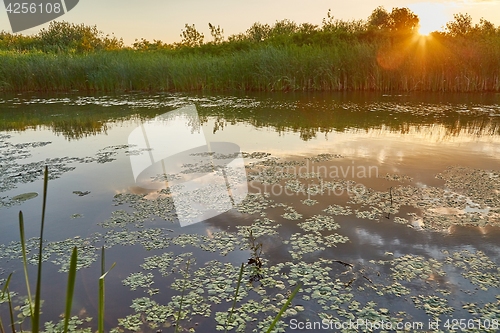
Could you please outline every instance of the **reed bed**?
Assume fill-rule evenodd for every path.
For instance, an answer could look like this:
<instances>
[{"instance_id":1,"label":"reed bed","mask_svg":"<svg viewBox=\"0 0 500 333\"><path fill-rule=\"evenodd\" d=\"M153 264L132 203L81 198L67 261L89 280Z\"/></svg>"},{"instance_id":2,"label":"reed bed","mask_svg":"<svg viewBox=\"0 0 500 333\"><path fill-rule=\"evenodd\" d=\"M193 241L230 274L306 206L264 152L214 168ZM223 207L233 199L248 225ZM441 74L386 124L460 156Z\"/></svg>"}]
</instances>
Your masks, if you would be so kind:
<instances>
[{"instance_id":1,"label":"reed bed","mask_svg":"<svg viewBox=\"0 0 500 333\"><path fill-rule=\"evenodd\" d=\"M234 90L257 91L342 91L346 90L383 91L434 91L453 92L500 91L500 45L481 44L460 46L452 44L446 45L440 44L428 45L415 42L402 45L397 45L355 42L342 42L328 46L269 45L242 51L224 54L188 53L156 51L147 52L132 50L102 51L84 54L54 54L38 52L21 53L10 51L1 53L0 78L0 89L4 91L131 91L135 90L150 91L229 91Z\"/></svg>"}]
</instances>

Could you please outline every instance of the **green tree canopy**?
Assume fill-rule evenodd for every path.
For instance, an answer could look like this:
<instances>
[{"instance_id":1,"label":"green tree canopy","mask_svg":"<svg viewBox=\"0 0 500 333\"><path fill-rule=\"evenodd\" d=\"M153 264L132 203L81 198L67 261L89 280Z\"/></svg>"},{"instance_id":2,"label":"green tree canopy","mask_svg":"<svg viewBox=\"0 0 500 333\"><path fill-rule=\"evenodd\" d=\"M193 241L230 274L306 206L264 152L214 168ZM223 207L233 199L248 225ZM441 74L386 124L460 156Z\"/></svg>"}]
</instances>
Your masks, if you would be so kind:
<instances>
[{"instance_id":1,"label":"green tree canopy","mask_svg":"<svg viewBox=\"0 0 500 333\"><path fill-rule=\"evenodd\" d=\"M194 24L192 25L185 24L185 28L182 32L180 36L181 37L182 37L181 45L191 47L199 46L203 45L204 37L203 33L198 32Z\"/></svg>"},{"instance_id":2,"label":"green tree canopy","mask_svg":"<svg viewBox=\"0 0 500 333\"><path fill-rule=\"evenodd\" d=\"M409 9L405 7L401 8L393 8L390 14L382 7L377 7L368 18L368 26L374 28L378 30L387 30L391 32L398 33L410 33L415 32L419 25L419 20L418 16Z\"/></svg>"}]
</instances>

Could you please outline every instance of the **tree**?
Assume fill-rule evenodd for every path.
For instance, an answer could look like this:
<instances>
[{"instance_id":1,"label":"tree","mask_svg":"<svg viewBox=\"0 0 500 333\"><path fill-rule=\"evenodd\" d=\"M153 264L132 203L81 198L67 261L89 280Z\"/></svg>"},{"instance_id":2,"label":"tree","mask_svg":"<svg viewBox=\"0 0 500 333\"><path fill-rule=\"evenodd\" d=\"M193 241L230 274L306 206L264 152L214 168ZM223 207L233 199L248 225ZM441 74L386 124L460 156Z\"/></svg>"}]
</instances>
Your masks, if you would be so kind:
<instances>
[{"instance_id":1,"label":"tree","mask_svg":"<svg viewBox=\"0 0 500 333\"><path fill-rule=\"evenodd\" d=\"M263 41L268 38L271 30L271 27L267 24L262 24L257 22L252 25L248 30L247 28L246 34L249 40L256 42L260 42Z\"/></svg>"},{"instance_id":2,"label":"tree","mask_svg":"<svg viewBox=\"0 0 500 333\"><path fill-rule=\"evenodd\" d=\"M46 51L65 51L88 52L103 49L119 49L123 47L123 40L115 37L106 36L94 26L88 26L83 24L74 24L63 21L60 22L52 21L47 29L43 29L38 33L37 38L39 39L42 49Z\"/></svg>"},{"instance_id":3,"label":"tree","mask_svg":"<svg viewBox=\"0 0 500 333\"><path fill-rule=\"evenodd\" d=\"M407 8L394 8L390 14L388 22L388 26L390 30L394 32L409 33L414 32L418 28L419 24L419 19L417 15Z\"/></svg>"},{"instance_id":4,"label":"tree","mask_svg":"<svg viewBox=\"0 0 500 333\"><path fill-rule=\"evenodd\" d=\"M91 51L102 47L102 42L100 38L101 32L99 32L96 26L86 26L83 24L78 25L69 23L64 21L60 22L52 21L47 29L43 29L39 32L38 36L44 49L61 50L73 50L81 52Z\"/></svg>"},{"instance_id":5,"label":"tree","mask_svg":"<svg viewBox=\"0 0 500 333\"><path fill-rule=\"evenodd\" d=\"M335 29L335 21L334 17L331 12L331 9L328 9L327 16L327 18L323 18L322 21L322 30L325 31L334 31Z\"/></svg>"},{"instance_id":6,"label":"tree","mask_svg":"<svg viewBox=\"0 0 500 333\"><path fill-rule=\"evenodd\" d=\"M308 23L302 23L298 28L298 32L300 33L307 34L311 34L317 31L318 26Z\"/></svg>"},{"instance_id":7,"label":"tree","mask_svg":"<svg viewBox=\"0 0 500 333\"><path fill-rule=\"evenodd\" d=\"M223 34L224 32L224 30L220 28L219 24L217 27L216 27L210 23L208 23L210 31L210 33L213 38L213 44L220 44L223 42L224 38Z\"/></svg>"},{"instance_id":8,"label":"tree","mask_svg":"<svg viewBox=\"0 0 500 333\"><path fill-rule=\"evenodd\" d=\"M418 16L409 9L405 7L401 8L393 8L390 14L384 9L386 8L380 6L376 8L368 18L368 26L377 30L386 30L395 33L410 33L415 32L419 25L419 20Z\"/></svg>"},{"instance_id":9,"label":"tree","mask_svg":"<svg viewBox=\"0 0 500 333\"><path fill-rule=\"evenodd\" d=\"M454 37L463 37L467 35L473 31L472 21L472 17L468 14L454 14L454 21L448 22L446 25L446 29L449 34Z\"/></svg>"},{"instance_id":10,"label":"tree","mask_svg":"<svg viewBox=\"0 0 500 333\"><path fill-rule=\"evenodd\" d=\"M185 28L180 35L182 38L181 44L185 46L192 47L201 46L203 43L204 39L204 35L196 30L195 25L191 25L185 24Z\"/></svg>"},{"instance_id":11,"label":"tree","mask_svg":"<svg viewBox=\"0 0 500 333\"><path fill-rule=\"evenodd\" d=\"M479 23L475 28L480 34L490 36L495 35L497 31L494 24L489 21L484 19L485 18L481 18Z\"/></svg>"},{"instance_id":12,"label":"tree","mask_svg":"<svg viewBox=\"0 0 500 333\"><path fill-rule=\"evenodd\" d=\"M296 23L287 19L283 19L285 20L278 21L275 23L270 32L270 35L273 36L291 35L297 32L298 28Z\"/></svg>"},{"instance_id":13,"label":"tree","mask_svg":"<svg viewBox=\"0 0 500 333\"><path fill-rule=\"evenodd\" d=\"M385 9L384 7L380 6L379 5L372 13L369 17L368 19L368 23L369 27L372 27L378 30L388 27L388 23L390 15Z\"/></svg>"}]
</instances>

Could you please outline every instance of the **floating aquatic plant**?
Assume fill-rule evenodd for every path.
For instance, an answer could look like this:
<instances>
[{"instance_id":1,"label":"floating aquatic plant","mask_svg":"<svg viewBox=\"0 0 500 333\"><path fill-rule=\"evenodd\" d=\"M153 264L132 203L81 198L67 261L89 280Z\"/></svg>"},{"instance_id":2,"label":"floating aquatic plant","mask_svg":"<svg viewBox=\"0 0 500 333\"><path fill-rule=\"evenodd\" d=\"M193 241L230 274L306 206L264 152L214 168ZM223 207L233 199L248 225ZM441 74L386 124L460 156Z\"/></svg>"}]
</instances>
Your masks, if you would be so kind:
<instances>
[{"instance_id":1,"label":"floating aquatic plant","mask_svg":"<svg viewBox=\"0 0 500 333\"><path fill-rule=\"evenodd\" d=\"M96 260L98 248L103 244L108 248L117 245L140 245L147 250L162 250L161 254L146 257L139 271L123 280L132 289L142 289L150 296L132 300L133 314L119 320L119 329L138 331L164 328L173 325L179 330L198 316L215 317L217 329L235 331L265 331L273 322L295 287L302 282L299 298L303 304L284 308L283 317L292 317L309 308L318 310L318 317L341 321L352 317L398 322L411 316L378 306L388 298L399 300L410 294L415 305L434 317L452 313L446 299L455 297L457 292L445 273L456 267L464 277L479 287L476 292L497 290L500 284L498 278L500 271L493 258L480 251L445 253L447 265L423 255L400 255L387 252L388 260L352 264L337 260L305 256L348 241L348 237L332 232L340 227L335 216L355 214L361 218L378 219L388 213L399 214L392 219L397 223L411 224L422 215L425 220L424 228L439 230L453 224L483 225L495 220L493 208L488 213L476 211L456 215L443 213L440 209L483 209L489 201L479 193L461 187L454 173L469 172L461 169L443 173L443 179L451 179L447 190L433 187L422 188L400 184L386 191L367 190L350 196L348 205L332 204L321 212L299 214L294 206L266 193L249 194L237 208L240 213L261 215L248 225L233 224L227 231L207 230L207 235L182 233L177 229L153 228L147 224L153 219L176 221L171 188L163 189L150 196L126 193L116 194L114 204L121 207L102 223L103 233L56 242L44 242L43 261L50 260L67 270L71 249L76 246L79 253L76 268L88 267ZM296 191L315 195L326 189L345 189L354 184L341 179L316 184L319 174L314 172L303 172L296 175L286 171L288 167L304 164L300 161L281 161L263 153L247 154L258 159L249 169L262 184L271 183ZM494 319L498 314L498 301L484 304L465 303L464 308L474 316ZM263 252L263 240L278 248L282 242L287 245L293 260L276 263ZM242 269L230 263L212 260L213 256L236 254L240 250L249 250L253 262ZM280 214L282 207L285 212L282 217L291 221L304 231L283 239L279 223L269 217ZM0 259L21 258L21 245L17 243L0 244ZM155 295L161 291L151 286L161 278L174 294L167 304L159 304ZM489 182L483 190L498 190L496 173L473 171L473 180ZM27 263L37 263L36 252L40 237L25 240ZM110 162L123 147L110 147L89 162ZM206 251L207 261L199 265L190 251L194 248ZM426 212L402 214L398 209L404 205ZM302 204L314 206L323 201L316 197L302 200ZM203 165L186 165L185 172L205 170ZM245 283L255 272L255 267L259 268L259 282ZM361 293L374 298L373 302L363 303L356 298ZM388 276L365 273L380 272L380 266L387 266ZM286 323L278 320L275 331L286 330ZM390 181L410 181L403 176L392 175ZM324 163L335 157L325 156L311 161ZM46 324L47 331L55 330L58 324ZM213 314L215 305L228 310ZM179 207L185 214L194 214L188 207ZM22 309L28 314L29 307L27 302ZM82 161L67 159L68 164ZM447 281L444 290L440 278ZM211 158L228 158L211 154ZM221 207L212 201L213 209ZM340 272L340 264L344 265L345 271ZM415 287L419 289L420 295L415 295ZM433 288L422 288L430 284Z\"/></svg>"},{"instance_id":2,"label":"floating aquatic plant","mask_svg":"<svg viewBox=\"0 0 500 333\"><path fill-rule=\"evenodd\" d=\"M317 156L311 157L307 157L304 159L312 161L313 163L316 162L316 163L319 162L331 161L333 159L343 158L343 156L339 154L333 154L326 153L322 154L318 154Z\"/></svg>"},{"instance_id":3,"label":"floating aquatic plant","mask_svg":"<svg viewBox=\"0 0 500 333\"><path fill-rule=\"evenodd\" d=\"M479 286L483 290L487 290L491 287L497 288L500 287L500 267L496 264L482 251L477 251L473 252L466 250L454 252L452 253L446 252L444 253L449 255L445 260L445 262L449 263L463 270L462 275L474 284Z\"/></svg>"},{"instance_id":4,"label":"floating aquatic plant","mask_svg":"<svg viewBox=\"0 0 500 333\"><path fill-rule=\"evenodd\" d=\"M242 213L253 214L260 213L267 209L273 202L269 197L269 194L263 193L265 194L259 193L249 193L243 201L238 204L237 210Z\"/></svg>"},{"instance_id":5,"label":"floating aquatic plant","mask_svg":"<svg viewBox=\"0 0 500 333\"><path fill-rule=\"evenodd\" d=\"M131 290L135 290L140 287L143 288L148 288L154 283L153 281L153 277L154 277L152 273L147 273L145 274L141 272L137 272L135 273L131 273L127 278L122 281L125 286L129 286Z\"/></svg>"},{"instance_id":6,"label":"floating aquatic plant","mask_svg":"<svg viewBox=\"0 0 500 333\"><path fill-rule=\"evenodd\" d=\"M447 300L434 295L419 295L417 296L412 296L411 298L417 308L422 309L429 315L433 317L433 318L437 318L441 315L446 314L453 314L454 309L448 305L448 301Z\"/></svg>"},{"instance_id":7,"label":"floating aquatic plant","mask_svg":"<svg viewBox=\"0 0 500 333\"><path fill-rule=\"evenodd\" d=\"M421 256L409 255L405 255L400 257L397 257L390 261L394 279L399 280L403 280L410 281L417 278L425 280L429 278L434 274L443 275L445 274L442 269L442 265L443 264L432 258L427 260Z\"/></svg>"},{"instance_id":8,"label":"floating aquatic plant","mask_svg":"<svg viewBox=\"0 0 500 333\"><path fill-rule=\"evenodd\" d=\"M319 203L319 201L312 199L304 199L306 200L301 200L301 202L305 205L309 206L313 206Z\"/></svg>"},{"instance_id":9,"label":"floating aquatic plant","mask_svg":"<svg viewBox=\"0 0 500 333\"><path fill-rule=\"evenodd\" d=\"M413 178L407 175L393 174L389 174L388 172L383 178L390 181L405 182L412 182L413 180Z\"/></svg>"},{"instance_id":10,"label":"floating aquatic plant","mask_svg":"<svg viewBox=\"0 0 500 333\"><path fill-rule=\"evenodd\" d=\"M242 226L235 226L238 230L238 235L247 238L249 235L250 230L255 238L267 235L268 236L278 234L277 229L282 225L271 219L265 218L255 219L251 226L252 227Z\"/></svg>"},{"instance_id":11,"label":"floating aquatic plant","mask_svg":"<svg viewBox=\"0 0 500 333\"><path fill-rule=\"evenodd\" d=\"M281 215L284 219L291 220L299 220L301 219L303 215L299 213L294 209L291 207L287 207L285 213Z\"/></svg>"},{"instance_id":12,"label":"floating aquatic plant","mask_svg":"<svg viewBox=\"0 0 500 333\"><path fill-rule=\"evenodd\" d=\"M298 226L305 231L314 231L312 232L327 230L335 230L340 228L340 224L336 223L333 217L322 215L315 215L306 219L304 222L298 223Z\"/></svg>"},{"instance_id":13,"label":"floating aquatic plant","mask_svg":"<svg viewBox=\"0 0 500 333\"><path fill-rule=\"evenodd\" d=\"M335 205L330 205L325 209L323 211L329 214L334 215L348 215L352 214L352 211L349 206L345 206L345 207L339 205L333 204Z\"/></svg>"},{"instance_id":14,"label":"floating aquatic plant","mask_svg":"<svg viewBox=\"0 0 500 333\"><path fill-rule=\"evenodd\" d=\"M285 186L285 191L287 191L287 190L293 193L305 193L306 189L305 185L300 181L295 179L294 180L290 180L286 181Z\"/></svg>"},{"instance_id":15,"label":"floating aquatic plant","mask_svg":"<svg viewBox=\"0 0 500 333\"><path fill-rule=\"evenodd\" d=\"M377 292L378 295L382 296L386 294L389 294L394 295L399 297L410 294L411 290L403 285L399 282L397 281L392 284L388 286L382 286L384 287L378 289Z\"/></svg>"}]
</instances>

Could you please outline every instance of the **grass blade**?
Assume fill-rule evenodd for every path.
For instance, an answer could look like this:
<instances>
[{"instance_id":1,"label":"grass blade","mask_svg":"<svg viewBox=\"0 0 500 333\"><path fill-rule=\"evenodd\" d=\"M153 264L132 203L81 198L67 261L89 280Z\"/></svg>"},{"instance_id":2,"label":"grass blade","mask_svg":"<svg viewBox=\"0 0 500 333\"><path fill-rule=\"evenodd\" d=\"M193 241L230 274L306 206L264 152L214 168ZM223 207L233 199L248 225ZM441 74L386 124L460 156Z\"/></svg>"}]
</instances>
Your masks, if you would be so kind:
<instances>
[{"instance_id":1,"label":"grass blade","mask_svg":"<svg viewBox=\"0 0 500 333\"><path fill-rule=\"evenodd\" d=\"M104 333L104 320L105 300L105 278L108 273L113 269L116 264L116 262L112 264L109 270L105 273L105 251L103 245L101 252L101 275L99 279L99 301L98 310L99 308L98 315L98 333Z\"/></svg>"},{"instance_id":2,"label":"grass blade","mask_svg":"<svg viewBox=\"0 0 500 333\"><path fill-rule=\"evenodd\" d=\"M1 317L0 318L0 333L5 333L4 326L3 328L3 323Z\"/></svg>"},{"instance_id":3,"label":"grass blade","mask_svg":"<svg viewBox=\"0 0 500 333\"><path fill-rule=\"evenodd\" d=\"M43 193L42 213L41 222L41 227L39 245L38 265L37 278L36 290L35 301L35 307L33 315L32 324L32 333L39 333L40 314L41 292L42 261L43 241L43 235L45 218L46 204L47 195L48 175L48 166L45 166L44 174Z\"/></svg>"},{"instance_id":4,"label":"grass blade","mask_svg":"<svg viewBox=\"0 0 500 333\"><path fill-rule=\"evenodd\" d=\"M66 302L64 322L64 333L67 333L69 324L69 320L71 315L71 311L74 291L75 281L76 277L77 259L77 248L76 245L73 249L71 257L68 278L68 282L66 296Z\"/></svg>"},{"instance_id":5,"label":"grass blade","mask_svg":"<svg viewBox=\"0 0 500 333\"><path fill-rule=\"evenodd\" d=\"M277 315L274 319L266 333L270 333L273 329L277 322L278 322L282 315L286 310L300 289L302 285L302 283L299 283L287 300L285 304L282 307Z\"/></svg>"},{"instance_id":6,"label":"grass blade","mask_svg":"<svg viewBox=\"0 0 500 333\"><path fill-rule=\"evenodd\" d=\"M5 284L2 289L2 296L0 296L0 299L3 299L5 296L5 292L9 293L9 288L10 278L12 277L12 273L10 273L9 276L5 282ZM10 297L9 299L10 317L10 321L12 328L12 329L15 333L14 323L14 319L12 309L12 304L10 301ZM0 318L0 331L1 333L5 333L3 326L2 318Z\"/></svg>"},{"instance_id":7,"label":"grass blade","mask_svg":"<svg viewBox=\"0 0 500 333\"><path fill-rule=\"evenodd\" d=\"M14 321L14 317L11 299L10 297L10 293L8 288L12 275L12 273L10 273L6 281L2 290L2 294L0 298L1 299L5 298L5 293L7 293L7 297L9 306L9 311L11 324L12 332L14 333L16 332L15 327ZM0 326L3 333L4 331L3 325L0 318Z\"/></svg>"},{"instance_id":8,"label":"grass blade","mask_svg":"<svg viewBox=\"0 0 500 333\"><path fill-rule=\"evenodd\" d=\"M30 288L30 284L29 280L27 264L26 247L25 235L24 226L24 221L22 211L20 211L19 214L19 220L20 238L22 250L23 266L26 285L27 291L30 310L30 314L31 314L30 318L33 318L33 307L32 296Z\"/></svg>"},{"instance_id":9,"label":"grass blade","mask_svg":"<svg viewBox=\"0 0 500 333\"><path fill-rule=\"evenodd\" d=\"M242 278L244 267L244 263L242 263L240 268L239 275L237 282L237 286L231 310L228 318L226 322L225 328L225 332L227 332L227 326L228 324L231 320L236 304L240 286Z\"/></svg>"},{"instance_id":10,"label":"grass blade","mask_svg":"<svg viewBox=\"0 0 500 333\"><path fill-rule=\"evenodd\" d=\"M98 310L99 308L98 315L98 333L104 333L104 313L105 291L104 277L105 273L105 251L104 246L102 246L101 253L101 276L99 279L99 299Z\"/></svg>"},{"instance_id":11,"label":"grass blade","mask_svg":"<svg viewBox=\"0 0 500 333\"><path fill-rule=\"evenodd\" d=\"M12 332L15 333L16 333L15 327L14 314L13 315L12 301L11 301L9 289L7 287L7 295L9 307L9 311L11 323Z\"/></svg>"}]
</instances>

